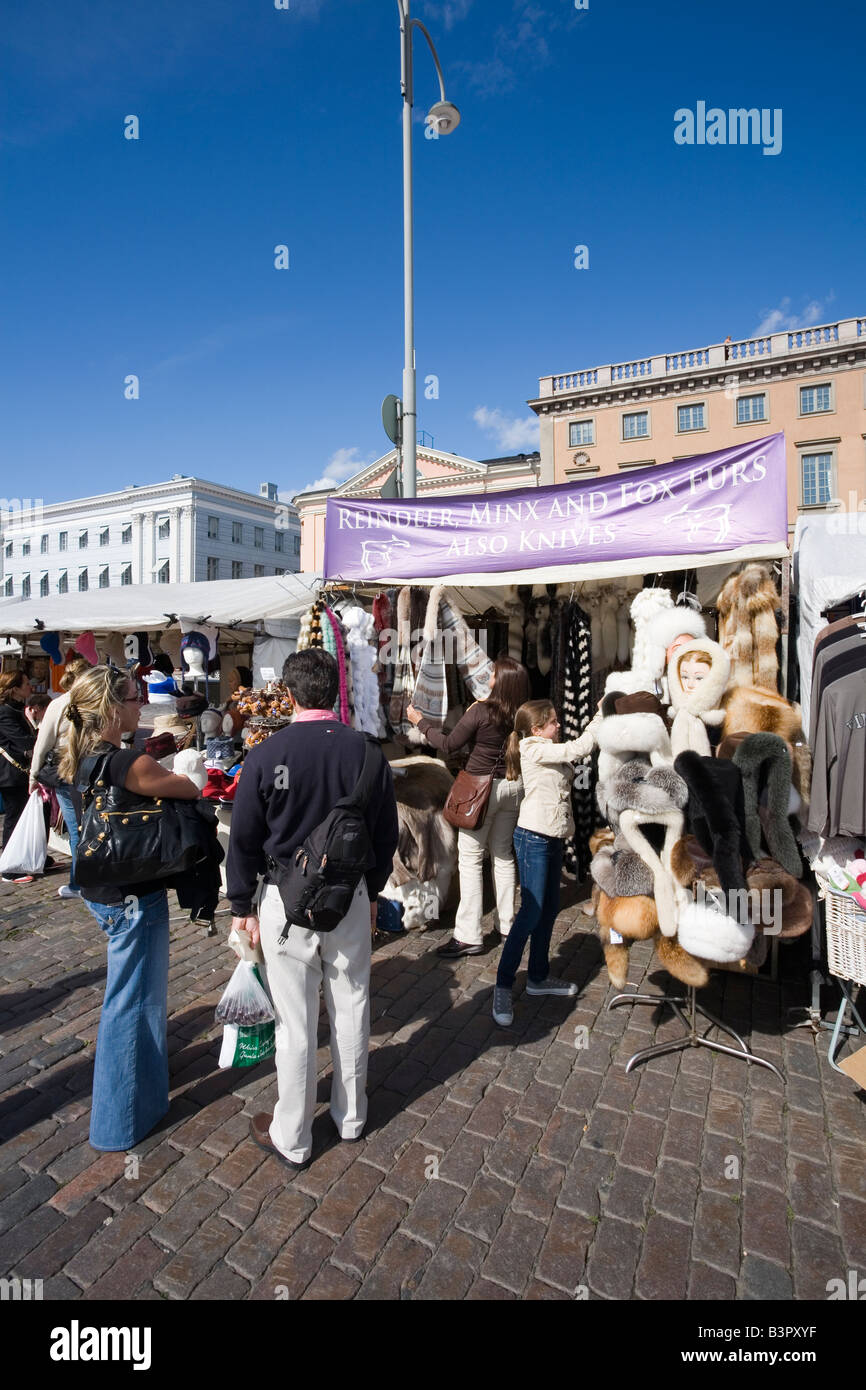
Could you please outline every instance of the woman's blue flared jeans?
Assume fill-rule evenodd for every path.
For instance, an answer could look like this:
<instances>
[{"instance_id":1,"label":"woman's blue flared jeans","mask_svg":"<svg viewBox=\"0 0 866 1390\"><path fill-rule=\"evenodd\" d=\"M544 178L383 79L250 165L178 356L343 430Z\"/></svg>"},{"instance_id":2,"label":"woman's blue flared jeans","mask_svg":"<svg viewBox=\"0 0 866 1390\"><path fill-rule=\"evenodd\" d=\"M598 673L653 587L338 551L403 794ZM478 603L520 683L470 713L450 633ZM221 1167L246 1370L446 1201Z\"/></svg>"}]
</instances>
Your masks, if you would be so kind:
<instances>
[{"instance_id":1,"label":"woman's blue flared jeans","mask_svg":"<svg viewBox=\"0 0 866 1390\"><path fill-rule=\"evenodd\" d=\"M129 1150L149 1133L168 1110L169 1092L167 1041L167 992L169 953L169 919L167 893L163 889L138 898L129 894L123 905L111 906L84 900L108 938L107 981L97 1037L89 1143L104 1152Z\"/></svg>"},{"instance_id":2,"label":"woman's blue flared jeans","mask_svg":"<svg viewBox=\"0 0 866 1390\"><path fill-rule=\"evenodd\" d=\"M497 987L512 989L528 938L530 943L528 977L533 984L540 984L547 978L549 967L549 949L553 926L559 909L560 884L563 844L561 839L531 831L518 826L514 833L514 844L518 865L521 890L521 906L503 946L497 973Z\"/></svg>"}]
</instances>

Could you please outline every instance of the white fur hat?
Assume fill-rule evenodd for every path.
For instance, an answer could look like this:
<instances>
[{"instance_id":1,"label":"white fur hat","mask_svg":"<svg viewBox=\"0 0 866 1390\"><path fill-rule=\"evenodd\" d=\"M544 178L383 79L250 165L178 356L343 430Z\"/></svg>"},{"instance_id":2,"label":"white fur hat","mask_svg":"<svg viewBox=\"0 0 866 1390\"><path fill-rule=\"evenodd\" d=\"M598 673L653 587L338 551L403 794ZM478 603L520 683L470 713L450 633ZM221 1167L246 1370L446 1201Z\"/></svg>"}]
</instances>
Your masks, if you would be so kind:
<instances>
[{"instance_id":1,"label":"white fur hat","mask_svg":"<svg viewBox=\"0 0 866 1390\"><path fill-rule=\"evenodd\" d=\"M185 749L175 754L173 768L175 774L186 776L200 791L206 786L208 779L202 754L194 749Z\"/></svg>"},{"instance_id":2,"label":"white fur hat","mask_svg":"<svg viewBox=\"0 0 866 1390\"><path fill-rule=\"evenodd\" d=\"M680 912L678 922L678 938L682 948L700 959L722 963L730 963L742 959L750 949L754 938L754 926L750 923L740 924L728 914L711 907L705 902L691 902Z\"/></svg>"},{"instance_id":3,"label":"white fur hat","mask_svg":"<svg viewBox=\"0 0 866 1390\"><path fill-rule=\"evenodd\" d=\"M644 631L644 662L654 677L659 678L664 673L667 659L667 649L677 636L687 634L692 638L705 637L706 630L705 621L702 614L689 606L675 606L658 613L648 622Z\"/></svg>"}]
</instances>

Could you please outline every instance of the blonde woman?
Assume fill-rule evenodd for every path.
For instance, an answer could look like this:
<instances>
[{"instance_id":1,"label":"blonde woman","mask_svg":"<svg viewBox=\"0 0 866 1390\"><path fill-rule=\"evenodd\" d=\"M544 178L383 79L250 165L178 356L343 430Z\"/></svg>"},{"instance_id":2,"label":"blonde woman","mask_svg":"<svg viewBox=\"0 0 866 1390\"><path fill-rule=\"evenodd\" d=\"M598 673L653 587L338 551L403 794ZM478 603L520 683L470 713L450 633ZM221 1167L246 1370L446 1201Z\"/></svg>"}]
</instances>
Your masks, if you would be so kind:
<instances>
[{"instance_id":1,"label":"blonde woman","mask_svg":"<svg viewBox=\"0 0 866 1390\"><path fill-rule=\"evenodd\" d=\"M577 985L549 976L549 949L553 926L558 912L563 841L575 832L571 808L572 763L592 751L595 740L592 725L577 739L559 743L560 725L553 705L547 700L534 700L523 704L517 712L506 755L509 772L521 771L525 789L514 837L521 887L521 906L501 953L493 1002L493 1019L502 1027L513 1022L512 988L528 939L530 944L526 992L530 995L576 996Z\"/></svg>"},{"instance_id":2,"label":"blonde woman","mask_svg":"<svg viewBox=\"0 0 866 1390\"><path fill-rule=\"evenodd\" d=\"M169 1103L166 1023L169 946L168 898L163 881L87 887L82 899L108 938L107 978L96 1046L90 1131L90 1146L101 1151L126 1151L143 1139L166 1113ZM120 787L144 797L195 800L200 793L189 779L167 772L151 757L121 747L121 736L136 729L140 713L140 699L133 681L118 669L99 665L78 678L70 690L66 712L69 728L59 776L85 793L96 770L106 785Z\"/></svg>"}]
</instances>

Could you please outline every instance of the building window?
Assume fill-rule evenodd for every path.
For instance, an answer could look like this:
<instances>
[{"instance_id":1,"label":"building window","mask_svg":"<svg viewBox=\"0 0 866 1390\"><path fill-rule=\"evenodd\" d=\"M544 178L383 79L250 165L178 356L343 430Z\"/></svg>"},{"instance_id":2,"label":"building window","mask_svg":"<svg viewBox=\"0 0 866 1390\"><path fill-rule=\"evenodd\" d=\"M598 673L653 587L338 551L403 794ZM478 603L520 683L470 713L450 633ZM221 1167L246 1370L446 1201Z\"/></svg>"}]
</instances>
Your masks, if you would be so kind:
<instances>
[{"instance_id":1,"label":"building window","mask_svg":"<svg viewBox=\"0 0 866 1390\"><path fill-rule=\"evenodd\" d=\"M88 591L88 573L87 569L84 569L79 572L78 581L78 592L84 592Z\"/></svg>"},{"instance_id":2,"label":"building window","mask_svg":"<svg viewBox=\"0 0 866 1390\"><path fill-rule=\"evenodd\" d=\"M121 570L121 586L132 585L132 568L131 564L125 564Z\"/></svg>"},{"instance_id":3,"label":"building window","mask_svg":"<svg viewBox=\"0 0 866 1390\"><path fill-rule=\"evenodd\" d=\"M639 411L623 414L622 421L623 440L643 438L649 437L649 411Z\"/></svg>"},{"instance_id":4,"label":"building window","mask_svg":"<svg viewBox=\"0 0 866 1390\"><path fill-rule=\"evenodd\" d=\"M277 567L275 570L275 576L284 576L286 572L284 568Z\"/></svg>"},{"instance_id":5,"label":"building window","mask_svg":"<svg viewBox=\"0 0 866 1390\"><path fill-rule=\"evenodd\" d=\"M294 545L293 546L293 553L297 556L299 556L301 551L301 535L295 534L293 538Z\"/></svg>"},{"instance_id":6,"label":"building window","mask_svg":"<svg viewBox=\"0 0 866 1390\"><path fill-rule=\"evenodd\" d=\"M59 549L62 553L68 550L68 533L65 531L61 531L58 536Z\"/></svg>"},{"instance_id":7,"label":"building window","mask_svg":"<svg viewBox=\"0 0 866 1390\"><path fill-rule=\"evenodd\" d=\"M816 413L830 412L832 408L831 391L831 383L800 388L800 415L806 415Z\"/></svg>"},{"instance_id":8,"label":"building window","mask_svg":"<svg viewBox=\"0 0 866 1390\"><path fill-rule=\"evenodd\" d=\"M703 403L691 405L685 405L677 407L677 429L680 433L706 429L705 407Z\"/></svg>"},{"instance_id":9,"label":"building window","mask_svg":"<svg viewBox=\"0 0 866 1390\"><path fill-rule=\"evenodd\" d=\"M243 577L243 561L232 561L232 579L239 579Z\"/></svg>"},{"instance_id":10,"label":"building window","mask_svg":"<svg viewBox=\"0 0 866 1390\"><path fill-rule=\"evenodd\" d=\"M207 535L208 539L219 539L219 516L209 515L207 523Z\"/></svg>"},{"instance_id":11,"label":"building window","mask_svg":"<svg viewBox=\"0 0 866 1390\"><path fill-rule=\"evenodd\" d=\"M574 448L595 443L594 434L594 419L571 422L569 428L569 447Z\"/></svg>"},{"instance_id":12,"label":"building window","mask_svg":"<svg viewBox=\"0 0 866 1390\"><path fill-rule=\"evenodd\" d=\"M68 593L68 572L65 570L61 570L58 579L58 593L63 594Z\"/></svg>"},{"instance_id":13,"label":"building window","mask_svg":"<svg viewBox=\"0 0 866 1390\"><path fill-rule=\"evenodd\" d=\"M264 548L264 528L256 526L254 529L254 548Z\"/></svg>"},{"instance_id":14,"label":"building window","mask_svg":"<svg viewBox=\"0 0 866 1390\"><path fill-rule=\"evenodd\" d=\"M40 554L47 554L49 551L49 536L46 534L41 537L40 544Z\"/></svg>"},{"instance_id":15,"label":"building window","mask_svg":"<svg viewBox=\"0 0 866 1390\"><path fill-rule=\"evenodd\" d=\"M8 576L4 581L4 597L14 597L13 588L13 580L11 576Z\"/></svg>"},{"instance_id":16,"label":"building window","mask_svg":"<svg viewBox=\"0 0 866 1390\"><path fill-rule=\"evenodd\" d=\"M130 524L122 527L121 538L121 542L124 544L130 544L132 541L132 525Z\"/></svg>"},{"instance_id":17,"label":"building window","mask_svg":"<svg viewBox=\"0 0 866 1390\"><path fill-rule=\"evenodd\" d=\"M105 547L109 545L110 539L110 531L108 527L100 528L99 539L99 543L101 547Z\"/></svg>"},{"instance_id":18,"label":"building window","mask_svg":"<svg viewBox=\"0 0 866 1390\"><path fill-rule=\"evenodd\" d=\"M207 580L219 580L219 557L207 557Z\"/></svg>"},{"instance_id":19,"label":"building window","mask_svg":"<svg viewBox=\"0 0 866 1390\"><path fill-rule=\"evenodd\" d=\"M109 566L105 565L100 567L98 584L100 588L109 588Z\"/></svg>"},{"instance_id":20,"label":"building window","mask_svg":"<svg viewBox=\"0 0 866 1390\"><path fill-rule=\"evenodd\" d=\"M156 578L156 582L162 584L166 584L170 583L170 564L169 560L165 560L158 563L155 568Z\"/></svg>"},{"instance_id":21,"label":"building window","mask_svg":"<svg viewBox=\"0 0 866 1390\"><path fill-rule=\"evenodd\" d=\"M232 542L240 545L243 541L243 523L238 521L232 521Z\"/></svg>"},{"instance_id":22,"label":"building window","mask_svg":"<svg viewBox=\"0 0 866 1390\"><path fill-rule=\"evenodd\" d=\"M4 548L4 554L6 559L10 559L13 558L13 552L14 546L12 541L6 541Z\"/></svg>"},{"instance_id":23,"label":"building window","mask_svg":"<svg viewBox=\"0 0 866 1390\"><path fill-rule=\"evenodd\" d=\"M284 532L280 531L275 531L274 540L274 547L276 553L284 553Z\"/></svg>"},{"instance_id":24,"label":"building window","mask_svg":"<svg viewBox=\"0 0 866 1390\"><path fill-rule=\"evenodd\" d=\"M169 539L170 535L170 520L167 518L160 518L158 522L158 539L162 540Z\"/></svg>"},{"instance_id":25,"label":"building window","mask_svg":"<svg viewBox=\"0 0 866 1390\"><path fill-rule=\"evenodd\" d=\"M765 393L737 397L737 424L744 424L767 421L767 398Z\"/></svg>"},{"instance_id":26,"label":"building window","mask_svg":"<svg viewBox=\"0 0 866 1390\"><path fill-rule=\"evenodd\" d=\"M819 453L802 454L801 459L802 491L802 506L824 506L832 499L832 472L833 454Z\"/></svg>"},{"instance_id":27,"label":"building window","mask_svg":"<svg viewBox=\"0 0 866 1390\"><path fill-rule=\"evenodd\" d=\"M79 551L88 548L88 534L87 530L79 532L78 545Z\"/></svg>"},{"instance_id":28,"label":"building window","mask_svg":"<svg viewBox=\"0 0 866 1390\"><path fill-rule=\"evenodd\" d=\"M254 564L253 569L253 577L264 577L265 573L265 568L263 564Z\"/></svg>"},{"instance_id":29,"label":"building window","mask_svg":"<svg viewBox=\"0 0 866 1390\"><path fill-rule=\"evenodd\" d=\"M31 544L29 539L22 542L22 557L30 556L31 551Z\"/></svg>"},{"instance_id":30,"label":"building window","mask_svg":"<svg viewBox=\"0 0 866 1390\"><path fill-rule=\"evenodd\" d=\"M49 579L47 571L43 573L40 579L40 597L47 597L49 594Z\"/></svg>"},{"instance_id":31,"label":"building window","mask_svg":"<svg viewBox=\"0 0 866 1390\"><path fill-rule=\"evenodd\" d=\"M31 594L31 582L30 575L28 574L22 577L21 588L21 596L25 599L30 598Z\"/></svg>"}]
</instances>

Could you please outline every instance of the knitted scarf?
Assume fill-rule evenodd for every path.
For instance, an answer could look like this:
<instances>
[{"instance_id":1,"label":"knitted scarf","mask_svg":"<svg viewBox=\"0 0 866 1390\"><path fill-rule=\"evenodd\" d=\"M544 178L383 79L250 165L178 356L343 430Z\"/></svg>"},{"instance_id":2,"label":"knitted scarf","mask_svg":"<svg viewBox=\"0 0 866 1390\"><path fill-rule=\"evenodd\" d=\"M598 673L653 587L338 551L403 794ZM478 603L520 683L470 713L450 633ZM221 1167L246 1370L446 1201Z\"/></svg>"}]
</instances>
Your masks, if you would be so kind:
<instances>
[{"instance_id":1,"label":"knitted scarf","mask_svg":"<svg viewBox=\"0 0 866 1390\"><path fill-rule=\"evenodd\" d=\"M592 703L591 618L577 603L570 605L565 620L564 643L564 689L562 713L563 736L566 740L578 737L586 729L593 715ZM590 862L589 838L594 827L594 790L591 777L589 787L572 786L572 805L575 823L575 834L564 844L564 859L566 868L582 880L588 871ZM587 756L578 765L591 766L591 757Z\"/></svg>"}]
</instances>

